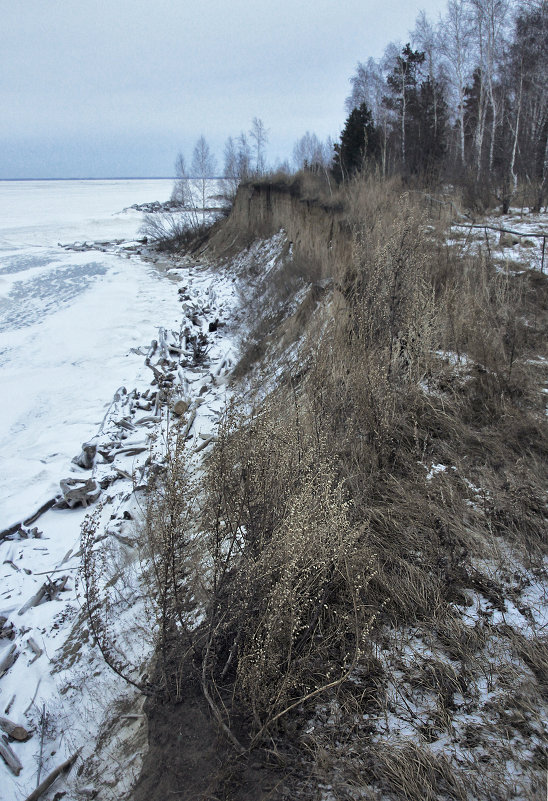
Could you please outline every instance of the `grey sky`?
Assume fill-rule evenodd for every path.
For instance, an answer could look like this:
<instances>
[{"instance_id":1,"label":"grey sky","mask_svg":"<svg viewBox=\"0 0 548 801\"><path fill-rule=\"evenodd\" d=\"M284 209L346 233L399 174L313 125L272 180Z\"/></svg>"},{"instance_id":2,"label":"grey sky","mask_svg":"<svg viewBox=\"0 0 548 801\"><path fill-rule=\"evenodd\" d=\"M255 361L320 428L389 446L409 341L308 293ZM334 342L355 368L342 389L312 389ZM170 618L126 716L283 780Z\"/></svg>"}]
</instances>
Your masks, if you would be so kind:
<instances>
[{"instance_id":1,"label":"grey sky","mask_svg":"<svg viewBox=\"0 0 548 801\"><path fill-rule=\"evenodd\" d=\"M170 176L177 151L181 150L189 162L196 139L203 133L222 164L222 146L227 137L248 129L254 116L262 118L271 135L267 152L268 162L291 157L293 142L308 130L322 137L337 137L345 120L344 100L350 90L348 81L358 61L380 56L390 40L406 41L421 8L434 20L445 10L446 0L419 0L416 6L401 0L227 0L178 0L0 0L0 178L132 176Z\"/></svg>"}]
</instances>

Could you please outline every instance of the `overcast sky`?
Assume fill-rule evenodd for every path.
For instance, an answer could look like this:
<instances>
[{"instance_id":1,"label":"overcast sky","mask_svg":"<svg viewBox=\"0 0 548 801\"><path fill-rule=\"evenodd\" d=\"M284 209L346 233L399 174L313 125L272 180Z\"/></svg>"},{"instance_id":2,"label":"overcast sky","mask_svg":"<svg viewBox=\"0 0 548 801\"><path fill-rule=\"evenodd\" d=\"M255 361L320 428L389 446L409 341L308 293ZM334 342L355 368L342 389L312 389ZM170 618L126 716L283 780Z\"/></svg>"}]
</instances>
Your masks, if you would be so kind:
<instances>
[{"instance_id":1,"label":"overcast sky","mask_svg":"<svg viewBox=\"0 0 548 801\"><path fill-rule=\"evenodd\" d=\"M196 139L203 133L214 151L221 170L223 145L227 137L249 129L254 116L261 118L269 131L268 162L290 158L294 141L308 130L322 137L338 137L346 116L344 103L357 62L380 57L389 41L407 42L419 10L424 9L434 21L445 10L446 0L417 0L418 6L402 0L109 0L0 0L0 178L171 176L177 151L182 151L189 163Z\"/></svg>"}]
</instances>

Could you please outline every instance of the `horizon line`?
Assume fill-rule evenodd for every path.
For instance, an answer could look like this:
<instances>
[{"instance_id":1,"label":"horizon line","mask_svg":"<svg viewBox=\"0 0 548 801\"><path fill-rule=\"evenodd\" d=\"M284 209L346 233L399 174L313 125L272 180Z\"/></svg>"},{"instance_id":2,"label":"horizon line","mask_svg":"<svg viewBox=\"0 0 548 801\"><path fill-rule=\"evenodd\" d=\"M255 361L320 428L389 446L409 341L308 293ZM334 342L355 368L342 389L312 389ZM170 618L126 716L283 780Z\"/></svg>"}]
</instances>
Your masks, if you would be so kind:
<instances>
[{"instance_id":1,"label":"horizon line","mask_svg":"<svg viewBox=\"0 0 548 801\"><path fill-rule=\"evenodd\" d=\"M69 177L37 177L15 178L0 178L0 181L70 181L77 180L90 181L113 180L174 180L177 178L173 176L103 176L97 177L75 176Z\"/></svg>"}]
</instances>

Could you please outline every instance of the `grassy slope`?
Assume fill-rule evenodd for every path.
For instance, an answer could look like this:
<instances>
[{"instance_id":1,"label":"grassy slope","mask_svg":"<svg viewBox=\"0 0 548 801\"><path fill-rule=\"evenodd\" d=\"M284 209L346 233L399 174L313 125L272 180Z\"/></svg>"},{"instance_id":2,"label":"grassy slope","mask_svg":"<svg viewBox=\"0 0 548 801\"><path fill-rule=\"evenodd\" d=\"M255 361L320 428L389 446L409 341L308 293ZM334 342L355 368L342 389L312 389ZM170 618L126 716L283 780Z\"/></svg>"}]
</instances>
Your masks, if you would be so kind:
<instances>
[{"instance_id":1,"label":"grassy slope","mask_svg":"<svg viewBox=\"0 0 548 801\"><path fill-rule=\"evenodd\" d=\"M334 268L330 281L315 282L314 265L283 243L256 245L235 259L249 329L238 373L243 397L228 415L201 486L200 536L204 552L200 590L206 612L205 624L193 632L189 671L197 677L182 694L183 710L205 690L219 718L246 752L239 758L219 749L219 768L202 787L185 781L187 797L346 799L543 799L548 691L546 488L547 424L541 389L546 378L547 279L537 272L498 269L491 252L454 231L449 245L446 217L432 222L419 199L403 193L398 185L362 181L345 198L353 240L352 259Z\"/></svg>"}]
</instances>

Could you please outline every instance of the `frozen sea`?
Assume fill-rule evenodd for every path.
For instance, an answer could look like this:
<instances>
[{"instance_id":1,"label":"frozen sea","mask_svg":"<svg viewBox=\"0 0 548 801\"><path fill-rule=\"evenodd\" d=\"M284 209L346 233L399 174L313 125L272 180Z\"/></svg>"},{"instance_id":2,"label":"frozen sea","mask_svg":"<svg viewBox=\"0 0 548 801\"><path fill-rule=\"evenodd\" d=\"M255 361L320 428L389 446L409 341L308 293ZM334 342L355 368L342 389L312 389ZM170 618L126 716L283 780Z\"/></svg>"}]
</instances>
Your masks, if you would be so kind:
<instances>
[{"instance_id":1,"label":"frozen sea","mask_svg":"<svg viewBox=\"0 0 548 801\"><path fill-rule=\"evenodd\" d=\"M159 268L136 257L128 258L96 251L72 252L64 250L59 243L137 238L143 215L135 210L122 211L133 204L170 198L171 180L69 181L0 181L0 530L30 515L43 503L59 492L59 480L68 473L71 458L80 452L81 443L93 437L116 390L121 385L135 386L135 377L143 364L143 357L131 352L132 348L146 347L156 335L158 326L179 328L180 308L175 284Z\"/></svg>"}]
</instances>

